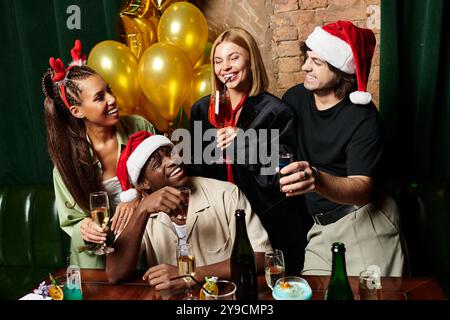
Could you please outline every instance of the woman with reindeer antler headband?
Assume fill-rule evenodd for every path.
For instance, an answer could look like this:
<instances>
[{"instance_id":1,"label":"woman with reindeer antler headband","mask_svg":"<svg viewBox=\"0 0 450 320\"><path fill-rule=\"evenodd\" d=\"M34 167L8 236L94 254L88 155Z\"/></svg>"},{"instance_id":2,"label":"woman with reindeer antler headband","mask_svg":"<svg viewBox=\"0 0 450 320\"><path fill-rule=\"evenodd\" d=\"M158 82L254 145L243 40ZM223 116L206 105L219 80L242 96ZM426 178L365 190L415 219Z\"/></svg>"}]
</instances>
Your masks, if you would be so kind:
<instances>
[{"instance_id":1,"label":"woman with reindeer antler headband","mask_svg":"<svg viewBox=\"0 0 450 320\"><path fill-rule=\"evenodd\" d=\"M73 60L66 69L61 59L50 58L50 67L44 74L42 80L42 89L45 95L45 116L47 127L47 137L49 153L54 164L53 176L56 202L61 228L71 236L71 262L85 268L104 268L105 264L104 256L97 256L85 248L87 244L101 244L106 240L107 230L96 225L89 216L89 193L102 190L107 191L111 204L112 222L111 229L116 235L122 231L138 203L134 201L120 204L119 196L122 190L116 175L117 163L122 146L126 145L129 136L140 130L154 132L153 126L143 118L136 116L119 116L116 100L109 86L99 74L84 64L86 60L81 51L81 42L77 39L71 53Z\"/></svg>"}]
</instances>

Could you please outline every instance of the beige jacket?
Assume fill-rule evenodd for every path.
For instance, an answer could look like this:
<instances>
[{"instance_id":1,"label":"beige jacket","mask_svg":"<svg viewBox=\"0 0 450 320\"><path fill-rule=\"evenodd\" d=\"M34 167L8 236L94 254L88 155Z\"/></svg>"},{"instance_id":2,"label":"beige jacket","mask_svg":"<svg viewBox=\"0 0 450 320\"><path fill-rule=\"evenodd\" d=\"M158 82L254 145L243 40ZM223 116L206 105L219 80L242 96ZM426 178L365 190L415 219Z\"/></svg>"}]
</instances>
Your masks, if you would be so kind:
<instances>
[{"instance_id":1,"label":"beige jacket","mask_svg":"<svg viewBox=\"0 0 450 320\"><path fill-rule=\"evenodd\" d=\"M192 244L197 266L213 264L230 258L235 234L235 219L234 214L236 209L244 209L246 213L247 230L250 241L255 252L266 252L272 248L267 234L258 217L252 210L250 204L244 194L233 184L217 180L200 177L190 177L190 183L192 191L190 199L186 226L187 242ZM142 254L146 254L146 261L149 267L158 264L164 264L177 265L176 248L177 250L178 237L174 227L168 215L164 213L159 213L150 215L143 238L141 250Z\"/></svg>"}]
</instances>

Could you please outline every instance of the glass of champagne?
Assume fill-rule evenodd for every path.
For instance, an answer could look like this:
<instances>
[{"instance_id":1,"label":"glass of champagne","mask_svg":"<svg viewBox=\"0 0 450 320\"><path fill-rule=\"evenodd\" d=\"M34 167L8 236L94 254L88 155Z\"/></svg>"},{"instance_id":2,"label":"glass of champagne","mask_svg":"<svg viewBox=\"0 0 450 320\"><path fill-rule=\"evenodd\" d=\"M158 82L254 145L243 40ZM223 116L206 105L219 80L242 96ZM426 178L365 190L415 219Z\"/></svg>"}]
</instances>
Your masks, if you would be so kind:
<instances>
[{"instance_id":1,"label":"glass of champagne","mask_svg":"<svg viewBox=\"0 0 450 320\"><path fill-rule=\"evenodd\" d=\"M180 187L179 190L181 191L182 201L182 209L178 208L176 218L180 220L186 220L187 218L188 211L189 205L189 201L191 193L191 189L188 187Z\"/></svg>"},{"instance_id":2,"label":"glass of champagne","mask_svg":"<svg viewBox=\"0 0 450 320\"><path fill-rule=\"evenodd\" d=\"M277 280L285 276L285 269L284 256L282 251L278 249L274 249L265 253L265 275L266 281L268 285L272 290Z\"/></svg>"},{"instance_id":3,"label":"glass of champagne","mask_svg":"<svg viewBox=\"0 0 450 320\"><path fill-rule=\"evenodd\" d=\"M183 300L196 300L197 298L192 295L190 284L192 278L195 274L196 265L195 262L195 258L193 253L193 249L191 244L183 243L185 244L179 244L177 250L177 258L179 274L181 276L185 276L183 278L186 283L187 287L187 293Z\"/></svg>"},{"instance_id":4,"label":"glass of champagne","mask_svg":"<svg viewBox=\"0 0 450 320\"><path fill-rule=\"evenodd\" d=\"M102 228L104 228L108 226L110 220L109 205L109 201L107 192L103 191L95 192L89 194L90 206L90 211L92 220L99 226ZM114 248L106 246L106 240L99 249L94 251L94 254L98 255L102 255L109 254L114 252Z\"/></svg>"}]
</instances>

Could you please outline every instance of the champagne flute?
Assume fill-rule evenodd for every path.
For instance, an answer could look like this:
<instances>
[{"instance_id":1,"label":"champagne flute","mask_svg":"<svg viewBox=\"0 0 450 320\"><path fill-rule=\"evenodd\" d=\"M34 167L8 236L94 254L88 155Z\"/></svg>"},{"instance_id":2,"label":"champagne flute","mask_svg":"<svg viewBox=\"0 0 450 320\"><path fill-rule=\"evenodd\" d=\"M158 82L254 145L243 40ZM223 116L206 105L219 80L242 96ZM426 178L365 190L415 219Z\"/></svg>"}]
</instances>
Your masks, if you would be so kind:
<instances>
[{"instance_id":1,"label":"champagne flute","mask_svg":"<svg viewBox=\"0 0 450 320\"><path fill-rule=\"evenodd\" d=\"M284 256L282 251L278 249L274 249L273 251L269 251L265 253L265 275L266 281L268 285L272 290L277 280L283 277L285 273L285 269Z\"/></svg>"},{"instance_id":2,"label":"champagne flute","mask_svg":"<svg viewBox=\"0 0 450 320\"><path fill-rule=\"evenodd\" d=\"M187 243L179 244L177 250L177 258L179 274L180 276L184 276L183 278L186 283L187 287L187 293L183 300L196 300L197 298L193 296L190 285L191 279L195 274L196 265L195 262L195 257L194 257L192 245Z\"/></svg>"},{"instance_id":3,"label":"champagne flute","mask_svg":"<svg viewBox=\"0 0 450 320\"><path fill-rule=\"evenodd\" d=\"M90 211L92 220L99 226L102 228L104 228L108 226L110 219L109 205L109 201L107 192L103 191L95 192L90 193L89 197L90 205ZM100 248L94 251L94 254L98 255L102 255L109 254L114 252L114 248L107 246L105 241Z\"/></svg>"}]
</instances>

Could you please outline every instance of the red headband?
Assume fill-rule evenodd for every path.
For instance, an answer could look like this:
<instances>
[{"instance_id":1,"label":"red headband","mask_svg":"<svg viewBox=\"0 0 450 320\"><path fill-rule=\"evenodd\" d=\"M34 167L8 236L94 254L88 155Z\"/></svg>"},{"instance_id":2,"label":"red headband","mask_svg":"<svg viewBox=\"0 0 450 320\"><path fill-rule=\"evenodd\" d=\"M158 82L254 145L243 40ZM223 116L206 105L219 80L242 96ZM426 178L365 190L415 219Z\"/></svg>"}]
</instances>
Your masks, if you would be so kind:
<instances>
[{"instance_id":1,"label":"red headband","mask_svg":"<svg viewBox=\"0 0 450 320\"><path fill-rule=\"evenodd\" d=\"M60 58L56 59L52 56L49 60L50 67L55 71L55 75L51 79L56 83L61 82L60 89L60 96L67 109L71 109L67 99L66 94L65 83L66 77L70 69L75 65L81 66L86 63L86 55L82 55L82 45L80 40L75 40L74 46L71 50L71 54L73 61L68 65L70 66L66 69L63 63Z\"/></svg>"}]
</instances>

